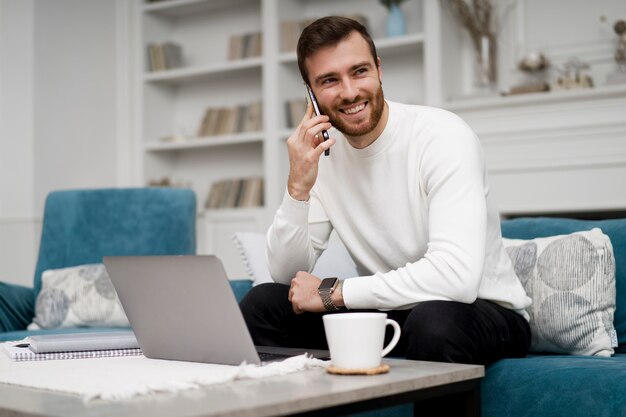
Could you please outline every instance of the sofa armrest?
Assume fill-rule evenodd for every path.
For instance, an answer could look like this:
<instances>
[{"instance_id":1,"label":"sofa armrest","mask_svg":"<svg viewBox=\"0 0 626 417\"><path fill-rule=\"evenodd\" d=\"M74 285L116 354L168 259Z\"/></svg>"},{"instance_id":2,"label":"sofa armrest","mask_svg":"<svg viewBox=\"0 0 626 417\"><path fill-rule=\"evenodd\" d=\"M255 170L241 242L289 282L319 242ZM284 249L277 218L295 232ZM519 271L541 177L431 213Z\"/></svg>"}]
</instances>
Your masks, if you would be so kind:
<instances>
[{"instance_id":1,"label":"sofa armrest","mask_svg":"<svg viewBox=\"0 0 626 417\"><path fill-rule=\"evenodd\" d=\"M14 284L5 283L0 281L0 332L5 332L21 330L25 330L27 326L31 323L34 316L34 289Z\"/></svg>"}]
</instances>

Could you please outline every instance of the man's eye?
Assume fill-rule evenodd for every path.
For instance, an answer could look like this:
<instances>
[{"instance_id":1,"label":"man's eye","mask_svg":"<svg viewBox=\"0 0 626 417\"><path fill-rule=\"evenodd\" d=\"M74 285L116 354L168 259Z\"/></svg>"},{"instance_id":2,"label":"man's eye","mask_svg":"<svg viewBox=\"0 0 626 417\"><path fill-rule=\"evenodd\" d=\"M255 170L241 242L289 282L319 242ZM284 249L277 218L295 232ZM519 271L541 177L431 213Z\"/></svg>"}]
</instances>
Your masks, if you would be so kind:
<instances>
[{"instance_id":1,"label":"man's eye","mask_svg":"<svg viewBox=\"0 0 626 417\"><path fill-rule=\"evenodd\" d=\"M335 79L333 78L327 78L322 81L322 85L327 85L335 81Z\"/></svg>"},{"instance_id":2,"label":"man's eye","mask_svg":"<svg viewBox=\"0 0 626 417\"><path fill-rule=\"evenodd\" d=\"M360 75L367 72L367 69L365 68L360 68L355 71L355 74Z\"/></svg>"}]
</instances>

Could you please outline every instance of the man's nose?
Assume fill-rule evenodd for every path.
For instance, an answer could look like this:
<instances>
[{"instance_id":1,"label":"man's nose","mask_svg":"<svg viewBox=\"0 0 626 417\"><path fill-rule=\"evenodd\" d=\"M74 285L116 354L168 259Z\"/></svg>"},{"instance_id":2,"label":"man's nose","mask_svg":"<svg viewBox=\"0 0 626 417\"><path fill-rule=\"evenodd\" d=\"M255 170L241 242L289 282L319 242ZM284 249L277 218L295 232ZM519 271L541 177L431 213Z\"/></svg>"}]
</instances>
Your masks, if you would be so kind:
<instances>
[{"instance_id":1,"label":"man's nose","mask_svg":"<svg viewBox=\"0 0 626 417\"><path fill-rule=\"evenodd\" d=\"M351 79L347 79L342 82L341 88L341 92L340 92L342 100L349 101L353 101L358 95L358 88L355 82Z\"/></svg>"}]
</instances>

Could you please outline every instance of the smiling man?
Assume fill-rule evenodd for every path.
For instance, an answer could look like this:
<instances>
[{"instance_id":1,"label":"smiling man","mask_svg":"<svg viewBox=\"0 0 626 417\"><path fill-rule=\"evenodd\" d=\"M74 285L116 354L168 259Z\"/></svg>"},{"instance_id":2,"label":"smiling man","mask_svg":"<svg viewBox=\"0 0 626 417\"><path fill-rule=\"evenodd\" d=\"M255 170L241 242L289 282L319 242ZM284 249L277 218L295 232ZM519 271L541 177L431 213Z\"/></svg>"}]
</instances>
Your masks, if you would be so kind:
<instances>
[{"instance_id":1,"label":"smiling man","mask_svg":"<svg viewBox=\"0 0 626 417\"><path fill-rule=\"evenodd\" d=\"M351 19L333 16L317 20L304 30L298 42L298 63L303 80L312 87L323 115L314 116L310 105L304 118L288 140L290 168L287 190L268 234L268 263L274 282L254 287L240 305L256 345L326 348L322 314L353 310L382 310L402 325L402 338L393 353L412 359L487 364L505 357L525 357L531 339L525 309L530 303L503 246L498 214L490 196L480 143L474 133L462 120L450 112L426 106L407 105L385 100L382 87L383 73L375 46L365 28ZM310 274L334 229L357 265L359 276L340 281L331 277L317 277ZM321 130L329 130L331 138L323 142ZM322 156L332 146L332 155Z\"/></svg>"}]
</instances>

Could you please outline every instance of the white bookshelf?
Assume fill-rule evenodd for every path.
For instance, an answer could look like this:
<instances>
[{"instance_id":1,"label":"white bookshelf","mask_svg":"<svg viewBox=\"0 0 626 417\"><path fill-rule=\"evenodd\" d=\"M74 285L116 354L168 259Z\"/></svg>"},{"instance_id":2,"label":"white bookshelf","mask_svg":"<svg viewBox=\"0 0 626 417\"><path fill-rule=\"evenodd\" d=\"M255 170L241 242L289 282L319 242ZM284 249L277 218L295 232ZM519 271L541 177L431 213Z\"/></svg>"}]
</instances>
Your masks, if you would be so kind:
<instances>
[{"instance_id":1,"label":"white bookshelf","mask_svg":"<svg viewBox=\"0 0 626 417\"><path fill-rule=\"evenodd\" d=\"M165 0L149 3L144 0L136 0L137 4L137 105L137 129L142 177L145 182L168 177L176 182L189 183L198 196L199 210L198 249L200 253L216 253L222 257L231 278L241 277L244 272L237 254L233 251L230 237L236 230L265 232L282 197L288 173L288 161L285 140L291 133L285 118L285 101L304 97L304 90L297 66L295 51L280 52L280 22L287 20L297 20L333 14L361 14L365 16L383 62L385 95L391 100L422 103L429 88L424 75L424 46L427 41L423 21L426 8L436 6L436 0L408 0L402 6L406 16L407 35L388 39L385 35L387 11L378 0L201 0ZM259 131L197 138L198 128L206 108L241 105L259 100L263 101L263 129ZM224 179L260 175L264 180L264 206L257 208L204 210L204 204L212 183ZM182 46L185 65L178 68L151 72L147 71L146 48L148 43L176 42ZM263 32L262 56L228 61L229 40L231 36L256 31ZM171 141L163 141L164 137L176 137Z\"/></svg>"},{"instance_id":2,"label":"white bookshelf","mask_svg":"<svg viewBox=\"0 0 626 417\"><path fill-rule=\"evenodd\" d=\"M407 34L392 38L385 37L387 11L378 0L165 0L152 3L136 0L137 8L136 116L138 160L144 181L166 177L190 184L199 198L199 253L217 253L223 260L230 278L244 277L245 272L230 239L235 231L265 232L284 193L288 172L288 160L285 140L293 130L287 126L285 101L304 98L305 94L294 51L281 51L280 22L335 14L364 15L382 61L384 95L391 101L439 106L458 113L474 128L483 142L495 193L500 195L504 211L549 209L558 203L550 201L553 189L536 192L547 196L531 207L525 202L534 200L534 186L527 185L531 167L543 166L549 178L560 184L561 166L580 154L585 156L595 149L593 140L602 140L611 151L598 154L596 159L613 167L622 163L624 122L622 116L626 86L602 86L605 74L612 69L612 49L606 44L612 35L603 28L587 28L585 37L597 37L589 48L574 49L581 57L592 61L597 88L577 91L558 91L503 97L497 94L481 96L472 91L473 51L465 33L438 0L407 0L402 5L406 20ZM532 46L533 37L551 39L561 36L551 26L531 31L537 24L533 16L542 15L533 3L518 0L503 26L499 51L499 90L505 90L519 80L515 65L525 47ZM207 107L237 106L256 101L263 102L263 127L260 131L197 138L198 126ZM260 175L264 180L264 206L259 208L204 210L203 206L212 183L224 179ZM181 43L186 63L182 68L153 72L146 72L146 44L168 42ZM262 56L232 61L227 60L230 36L262 30ZM573 49L569 45L555 44L549 52L557 61ZM510 190L527 189L529 196L522 201ZM555 150L568 143L572 158ZM580 177L585 179L590 168L581 161ZM182 139L175 142L162 142L161 138L171 136ZM589 103L593 103L593 117L586 117ZM540 155L554 155L548 164ZM619 7L618 0L609 0L616 11ZM572 202L567 193L560 200Z\"/></svg>"},{"instance_id":3,"label":"white bookshelf","mask_svg":"<svg viewBox=\"0 0 626 417\"><path fill-rule=\"evenodd\" d=\"M207 137L184 138L170 143L145 143L145 152L164 152L188 150L202 148L226 146L230 146L238 144L257 143L263 143L263 132L251 132L249 133L241 133L226 135L222 135Z\"/></svg>"},{"instance_id":4,"label":"white bookshelf","mask_svg":"<svg viewBox=\"0 0 626 417\"><path fill-rule=\"evenodd\" d=\"M158 71L144 74L144 82L167 84L176 85L206 81L217 78L223 75L231 77L244 77L250 73L262 71L262 58L246 58L246 59L213 65L208 65Z\"/></svg>"}]
</instances>

